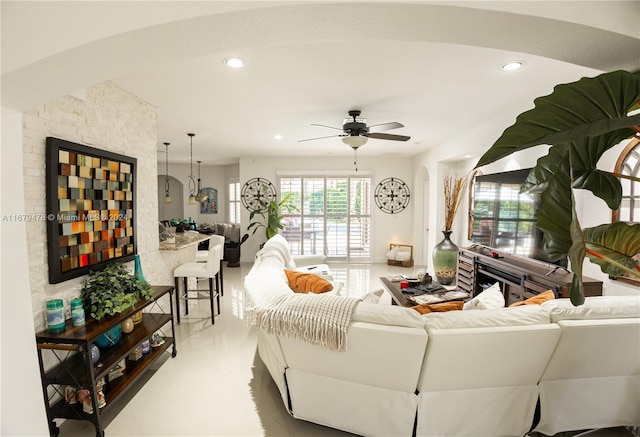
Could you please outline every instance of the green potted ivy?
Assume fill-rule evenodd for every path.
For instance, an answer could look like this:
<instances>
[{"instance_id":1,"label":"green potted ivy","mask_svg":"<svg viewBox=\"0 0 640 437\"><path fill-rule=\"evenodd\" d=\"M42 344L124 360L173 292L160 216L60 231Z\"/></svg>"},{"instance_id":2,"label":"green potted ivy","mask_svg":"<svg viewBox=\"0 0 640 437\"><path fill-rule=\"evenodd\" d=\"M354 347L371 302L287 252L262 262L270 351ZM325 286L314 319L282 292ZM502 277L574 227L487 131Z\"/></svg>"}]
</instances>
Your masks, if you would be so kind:
<instances>
[{"instance_id":1,"label":"green potted ivy","mask_svg":"<svg viewBox=\"0 0 640 437\"><path fill-rule=\"evenodd\" d=\"M115 315L131 307L138 302L150 298L153 293L152 287L145 281L138 279L129 272L122 263L114 262L100 271L90 273L89 277L85 279L81 292L85 308L92 318L98 321L106 317Z\"/></svg>"}]
</instances>

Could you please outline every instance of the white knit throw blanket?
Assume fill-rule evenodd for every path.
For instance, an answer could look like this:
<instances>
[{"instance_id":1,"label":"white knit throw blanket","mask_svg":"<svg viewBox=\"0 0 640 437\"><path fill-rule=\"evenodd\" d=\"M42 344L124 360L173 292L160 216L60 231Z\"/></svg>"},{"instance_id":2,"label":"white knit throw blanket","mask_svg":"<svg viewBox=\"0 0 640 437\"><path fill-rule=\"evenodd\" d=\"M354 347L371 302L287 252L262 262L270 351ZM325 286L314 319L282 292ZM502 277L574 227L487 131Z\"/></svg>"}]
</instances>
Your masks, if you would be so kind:
<instances>
[{"instance_id":1,"label":"white knit throw blanket","mask_svg":"<svg viewBox=\"0 0 640 437\"><path fill-rule=\"evenodd\" d=\"M274 295L255 306L256 302L251 303L246 307L245 322L277 335L287 335L314 344L320 345L335 351L346 351L347 343L347 332L355 306L361 300L342 296L291 293Z\"/></svg>"}]
</instances>

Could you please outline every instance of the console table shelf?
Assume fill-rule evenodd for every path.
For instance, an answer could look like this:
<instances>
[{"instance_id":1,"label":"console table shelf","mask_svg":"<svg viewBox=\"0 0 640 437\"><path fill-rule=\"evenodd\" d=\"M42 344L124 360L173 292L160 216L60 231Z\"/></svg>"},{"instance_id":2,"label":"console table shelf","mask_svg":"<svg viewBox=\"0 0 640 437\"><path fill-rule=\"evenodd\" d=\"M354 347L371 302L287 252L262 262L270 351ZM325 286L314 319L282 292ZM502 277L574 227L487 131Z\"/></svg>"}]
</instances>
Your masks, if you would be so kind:
<instances>
[{"instance_id":1,"label":"console table shelf","mask_svg":"<svg viewBox=\"0 0 640 437\"><path fill-rule=\"evenodd\" d=\"M506 305L529 298L547 290L553 290L557 297L568 298L573 274L563 269L541 261L499 252L483 246L473 246L469 248L463 248L459 249L457 276L457 287L475 296L484 290L488 286L498 281L505 297ZM595 296L602 295L602 282L588 277L583 277L585 296ZM496 253L496 257L489 254Z\"/></svg>"},{"instance_id":2,"label":"console table shelf","mask_svg":"<svg viewBox=\"0 0 640 437\"><path fill-rule=\"evenodd\" d=\"M112 317L108 317L101 321L90 320L82 327L73 327L70 321L67 321L65 332L51 333L45 330L36 334L43 391L51 436L58 436L59 430L53 419L59 418L91 421L95 427L97 436L104 436L102 417L110 408L115 400L128 390L139 377L171 347L171 356L175 357L177 353L174 333L172 287L166 286L153 286L154 292L150 299L136 304L131 308ZM136 325L133 331L127 334L123 333L119 342L110 348L100 348L100 357L97 363L92 362L91 349L97 338L130 317L135 313L144 309L142 321ZM106 377L113 368L158 331L164 342L156 347L152 347L149 352L137 360L126 360L126 368L122 375L108 382ZM88 414L83 409L82 403L68 404L64 398L65 385L78 389L83 387L88 389L92 400L93 412ZM106 403L104 407L98 409L98 391L95 384L102 378L106 383L103 390ZM58 363L45 370L45 361L42 353L49 353ZM165 311L157 302L166 295L169 312ZM171 335L165 335L165 325L170 327Z\"/></svg>"}]
</instances>

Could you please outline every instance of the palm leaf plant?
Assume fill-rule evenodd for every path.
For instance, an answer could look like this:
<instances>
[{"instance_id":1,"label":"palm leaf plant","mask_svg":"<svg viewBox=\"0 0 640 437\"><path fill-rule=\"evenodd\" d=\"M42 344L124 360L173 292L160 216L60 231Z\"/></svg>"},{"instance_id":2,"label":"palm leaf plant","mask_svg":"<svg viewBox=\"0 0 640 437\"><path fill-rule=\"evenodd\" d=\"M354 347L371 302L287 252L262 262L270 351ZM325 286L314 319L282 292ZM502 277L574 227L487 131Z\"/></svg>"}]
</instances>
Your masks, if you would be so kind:
<instances>
[{"instance_id":1,"label":"palm leaf plant","mask_svg":"<svg viewBox=\"0 0 640 437\"><path fill-rule=\"evenodd\" d=\"M613 71L591 78L583 78L576 82L556 86L552 94L534 100L535 108L519 115L516 120L480 159L476 167L486 165L519 151L538 145L551 145L547 155L539 159L521 190L541 194L542 204L538 211L538 226L544 234L541 255L549 262L567 256L574 274L570 296L572 304L579 305L585 301L582 280L582 267L585 256L598 265L603 272L613 276L630 275L640 277L640 265L633 256L640 253L640 224L619 222L582 229L576 213L575 189L586 189L604 201L611 210L619 209L622 193L620 177L640 181L631 176L607 172L597 168L597 163L605 152L628 138L633 137L630 141L639 141L640 123L640 72Z\"/></svg>"},{"instance_id":2,"label":"palm leaf plant","mask_svg":"<svg viewBox=\"0 0 640 437\"><path fill-rule=\"evenodd\" d=\"M285 210L290 212L299 210L290 202L291 194L290 192L279 202L272 200L267 202L263 201L263 208L259 210L255 210L250 213L250 223L247 229L247 231L253 228L253 236L259 228L264 228L265 230L266 238L269 239L278 234L279 230L284 229L282 224L283 216L280 210ZM262 219L256 219L256 216L260 216Z\"/></svg>"}]
</instances>

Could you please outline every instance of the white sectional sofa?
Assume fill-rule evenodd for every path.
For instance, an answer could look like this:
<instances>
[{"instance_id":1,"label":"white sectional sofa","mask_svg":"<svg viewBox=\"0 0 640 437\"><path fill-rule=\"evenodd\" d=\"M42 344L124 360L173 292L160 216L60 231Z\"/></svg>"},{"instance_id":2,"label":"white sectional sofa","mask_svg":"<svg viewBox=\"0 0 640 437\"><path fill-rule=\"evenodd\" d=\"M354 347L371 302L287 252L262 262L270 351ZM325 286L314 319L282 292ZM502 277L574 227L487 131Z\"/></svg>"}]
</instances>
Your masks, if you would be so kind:
<instances>
[{"instance_id":1,"label":"white sectional sofa","mask_svg":"<svg viewBox=\"0 0 640 437\"><path fill-rule=\"evenodd\" d=\"M280 391L284 405L293 417L367 436L466 436L481 437L522 436L532 429L551 434L568 430L640 424L640 297L635 297L588 298L584 306L575 308L560 300L514 308L459 311L421 315L411 309L362 301L355 304L346 333L346 350L337 350L307 341L294 334L278 334L263 326L258 333L258 351ZM274 237L266 243L245 280L248 321L268 302L267 296L292 294L284 270L296 267L282 237ZM534 423L536 408L540 411L540 421ZM317 302L325 295L311 297Z\"/></svg>"}]
</instances>

